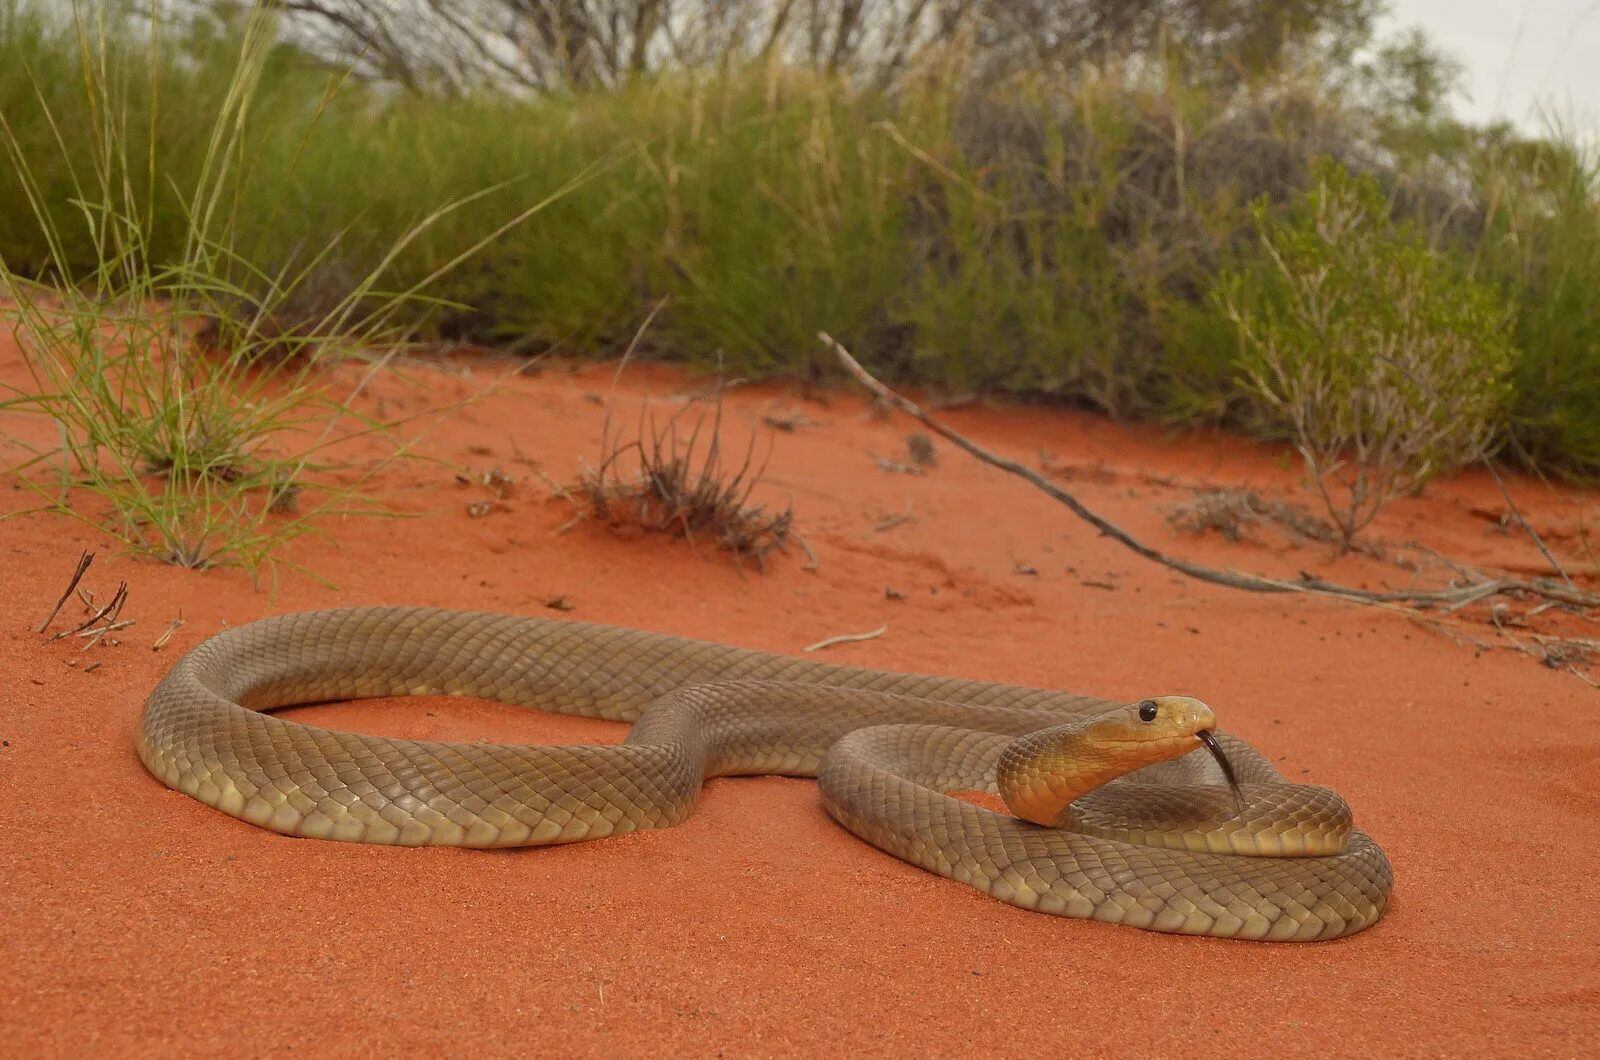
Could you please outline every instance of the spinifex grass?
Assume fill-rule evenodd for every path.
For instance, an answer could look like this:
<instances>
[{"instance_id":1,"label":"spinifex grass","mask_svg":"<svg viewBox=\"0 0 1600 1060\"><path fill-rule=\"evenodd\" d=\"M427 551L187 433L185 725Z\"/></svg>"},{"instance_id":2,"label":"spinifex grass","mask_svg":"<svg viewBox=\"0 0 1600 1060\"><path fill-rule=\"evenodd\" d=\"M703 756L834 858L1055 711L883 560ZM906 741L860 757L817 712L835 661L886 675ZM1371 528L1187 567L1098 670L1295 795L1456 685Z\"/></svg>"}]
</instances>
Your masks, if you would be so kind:
<instances>
[{"instance_id":1,"label":"spinifex grass","mask_svg":"<svg viewBox=\"0 0 1600 1060\"><path fill-rule=\"evenodd\" d=\"M5 307L32 378L0 407L45 415L55 424L58 444L28 460L23 480L46 494L47 506L100 523L137 550L186 566L235 565L255 570L289 540L314 528L314 517L336 511L376 511L360 491L387 461L368 462L336 483L324 474L330 449L355 433L385 433L330 390L330 365L348 352L389 337L399 308L429 301L420 293L432 282L551 201L547 197L512 215L393 295L377 288L407 247L454 209L500 189L474 193L424 215L342 291L312 290L338 246L337 234L301 266L265 273L242 252L245 201L274 213L282 203L248 197L258 147L249 135L253 95L276 44L271 17L257 14L243 30L232 78L223 93L191 185L178 186L157 155L158 75L169 68L154 36L146 59L149 85L133 79L128 57L104 23L77 22L78 61L88 112L98 117L85 163L82 144L66 142L41 85L35 101L56 138L55 180L64 168L72 189L67 217L47 189L33 150L0 114L0 137L43 240L48 286L25 278L0 261ZM186 225L169 247L154 240L159 202L179 209ZM60 478L41 477L37 467L54 460ZM137 83L143 107L128 106L127 91ZM132 113L146 114L150 129L131 129ZM110 514L85 508L84 496L97 497ZM329 82L324 104L341 89L337 77Z\"/></svg>"},{"instance_id":2,"label":"spinifex grass","mask_svg":"<svg viewBox=\"0 0 1600 1060\"><path fill-rule=\"evenodd\" d=\"M309 363L287 372L252 371L240 356L207 357L189 338L194 324L181 318L163 294L185 296L158 283L141 297L104 301L68 289L53 306L41 290L13 284L21 298L12 313L34 385L6 404L50 417L57 427L59 448L38 453L30 464L59 463L59 488L35 472L23 479L53 495L50 506L105 524L135 549L186 566L232 564L254 569L275 549L311 526L297 503L316 444L302 441L299 453L288 445L291 435L309 433L338 416L338 405L311 383ZM91 510L73 488L98 499L110 512ZM326 499L344 499L333 489Z\"/></svg>"}]
</instances>

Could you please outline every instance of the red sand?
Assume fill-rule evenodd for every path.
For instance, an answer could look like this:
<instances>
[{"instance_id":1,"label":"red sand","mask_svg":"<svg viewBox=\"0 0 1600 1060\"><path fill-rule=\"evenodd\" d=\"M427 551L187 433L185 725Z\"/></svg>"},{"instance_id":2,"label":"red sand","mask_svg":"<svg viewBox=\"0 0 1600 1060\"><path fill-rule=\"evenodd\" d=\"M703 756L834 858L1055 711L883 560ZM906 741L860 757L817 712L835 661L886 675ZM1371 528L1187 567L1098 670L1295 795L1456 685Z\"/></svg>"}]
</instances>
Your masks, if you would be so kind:
<instances>
[{"instance_id":1,"label":"red sand","mask_svg":"<svg viewBox=\"0 0 1600 1060\"><path fill-rule=\"evenodd\" d=\"M6 706L0 717L0 1039L9 1055L405 1054L850 1055L1579 1055L1600 1033L1600 697L1581 681L1509 650L1475 650L1380 611L1302 597L1259 597L1192 582L1133 556L1025 485L939 445L939 465L922 477L885 473L872 457L902 455L909 422L876 418L851 394L816 403L771 385L728 395L729 443L736 452L767 412L800 410L817 423L777 435L763 500L792 500L820 571L794 550L765 574L739 572L724 553L586 524L555 535L573 513L532 471L566 482L598 452L609 367L555 367L431 422L421 451L442 461L395 466L378 479L379 495L415 518L338 520L289 554L337 588L285 570L272 591L233 571L189 572L118 555L113 541L73 520L35 514L1 521ZM1183 691L1213 703L1225 727L1271 751L1288 774L1340 789L1392 859L1398 881L1389 915L1372 930L1339 942L1298 947L1183 938L1023 912L877 852L830 821L807 779L713 780L692 820L674 829L561 848L505 852L394 849L283 838L223 816L155 782L136 760L132 737L142 700L179 652L224 626L295 608L404 602L542 614L563 594L577 617L791 652L829 635L888 627L882 638L827 649L830 660L1059 687L1119 698ZM951 410L949 422L1004 453L1049 464L1084 500L1156 545L1217 565L1403 584L1405 573L1366 559L1330 560L1326 548L1178 535L1162 515L1199 483L1294 492L1299 469L1284 456L1210 433L1170 437L1084 415L998 407ZM618 741L622 726L545 717L485 703L431 699L307 708L293 713L330 727L455 740ZM1490 481L1473 474L1396 503L1377 530L1388 541L1416 537L1467 562L1538 566L1531 544L1485 517L1506 507ZM83 547L99 553L85 584L103 596L125 578L136 627L90 651L34 634ZM456 361L377 380L360 406L393 418L477 393L504 364ZM1538 527L1573 555L1572 530L1595 497L1514 479L1510 485ZM614 394L617 423L631 432L646 392L663 412L706 381L633 365ZM519 480L503 511L475 520L465 508L488 493L453 478L499 466ZM17 436L49 440L49 427L0 413L5 461L18 459ZM150 645L180 611L187 622L162 652ZM21 382L15 348L4 348L0 379ZM29 492L5 490L5 511L33 503ZM1477 616L1474 635L1504 644Z\"/></svg>"}]
</instances>

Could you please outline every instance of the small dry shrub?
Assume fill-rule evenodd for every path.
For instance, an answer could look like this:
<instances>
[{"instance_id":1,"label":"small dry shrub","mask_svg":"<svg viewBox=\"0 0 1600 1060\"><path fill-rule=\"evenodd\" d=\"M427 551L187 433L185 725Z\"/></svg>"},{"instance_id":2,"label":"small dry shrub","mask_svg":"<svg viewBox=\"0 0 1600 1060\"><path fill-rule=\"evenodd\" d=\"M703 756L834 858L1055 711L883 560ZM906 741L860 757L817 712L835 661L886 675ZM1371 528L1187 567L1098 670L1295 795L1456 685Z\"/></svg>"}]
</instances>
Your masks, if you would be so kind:
<instances>
[{"instance_id":1,"label":"small dry shrub","mask_svg":"<svg viewBox=\"0 0 1600 1060\"><path fill-rule=\"evenodd\" d=\"M586 507L586 513L614 525L634 525L653 533L663 533L694 541L707 540L764 570L767 554L786 548L792 532L793 510L772 511L750 503L750 495L761 479L761 470L753 466L754 438L737 467L723 462L720 431L722 414L720 391L706 444L699 448L706 417L698 417L686 436L680 432L676 413L661 429L641 430L638 439L622 444L611 441L608 425L599 467L585 470L572 493Z\"/></svg>"},{"instance_id":2,"label":"small dry shrub","mask_svg":"<svg viewBox=\"0 0 1600 1060\"><path fill-rule=\"evenodd\" d=\"M1267 513L1261 500L1253 491L1217 489L1200 491L1193 500L1173 507L1167 513L1167 522L1181 532L1198 535L1214 531L1230 541L1256 540L1255 531L1263 522Z\"/></svg>"},{"instance_id":3,"label":"small dry shrub","mask_svg":"<svg viewBox=\"0 0 1600 1060\"><path fill-rule=\"evenodd\" d=\"M1331 544L1343 544L1339 529L1302 506L1282 501L1268 501L1252 490L1218 488L1198 491L1191 501L1175 506L1167 512L1167 522L1179 531L1196 534L1215 532L1232 541L1255 541L1257 528L1269 524L1277 526L1295 537Z\"/></svg>"}]
</instances>

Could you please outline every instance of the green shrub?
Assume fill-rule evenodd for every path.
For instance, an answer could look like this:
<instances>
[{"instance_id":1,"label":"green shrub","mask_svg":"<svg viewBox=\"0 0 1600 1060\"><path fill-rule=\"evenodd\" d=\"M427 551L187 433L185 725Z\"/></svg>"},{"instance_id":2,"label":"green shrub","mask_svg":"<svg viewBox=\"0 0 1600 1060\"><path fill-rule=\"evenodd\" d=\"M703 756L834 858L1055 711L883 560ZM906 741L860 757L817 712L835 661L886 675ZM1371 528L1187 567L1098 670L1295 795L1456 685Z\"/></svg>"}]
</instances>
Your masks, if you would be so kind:
<instances>
[{"instance_id":1,"label":"green shrub","mask_svg":"<svg viewBox=\"0 0 1600 1060\"><path fill-rule=\"evenodd\" d=\"M1314 186L1281 218L1257 208L1262 252L1252 267L1223 272L1213 296L1215 308L1233 325L1238 341L1236 365L1241 387L1257 401L1260 419L1293 438L1346 546L1394 494L1420 486L1435 474L1487 455L1500 429L1517 356L1509 338L1511 311L1496 289L1466 277L1454 263L1431 250L1415 226L1393 222L1377 181L1325 161L1316 168Z\"/></svg>"}]
</instances>

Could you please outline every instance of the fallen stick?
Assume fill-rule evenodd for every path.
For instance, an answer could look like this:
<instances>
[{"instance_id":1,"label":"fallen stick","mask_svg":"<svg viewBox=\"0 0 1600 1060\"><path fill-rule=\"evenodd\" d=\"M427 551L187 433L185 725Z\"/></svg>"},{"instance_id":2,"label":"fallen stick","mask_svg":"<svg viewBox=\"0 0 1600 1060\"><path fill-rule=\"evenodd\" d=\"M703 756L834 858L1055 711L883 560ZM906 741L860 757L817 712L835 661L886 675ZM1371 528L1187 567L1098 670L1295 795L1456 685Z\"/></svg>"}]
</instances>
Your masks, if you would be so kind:
<instances>
[{"instance_id":1,"label":"fallen stick","mask_svg":"<svg viewBox=\"0 0 1600 1060\"><path fill-rule=\"evenodd\" d=\"M1144 544L1029 467L991 452L935 419L922 408L892 390L867 372L839 342L825 332L819 332L819 339L832 350L845 369L881 401L904 412L982 462L1022 478L1113 539L1144 558L1201 581L1245 591L1267 593L1296 592L1366 603L1402 603L1431 606L1471 603L1497 594L1526 593L1580 607L1600 607L1600 595L1538 579L1490 578L1443 590L1411 590L1369 591L1309 576L1292 581L1209 567L1164 553Z\"/></svg>"}]
</instances>

